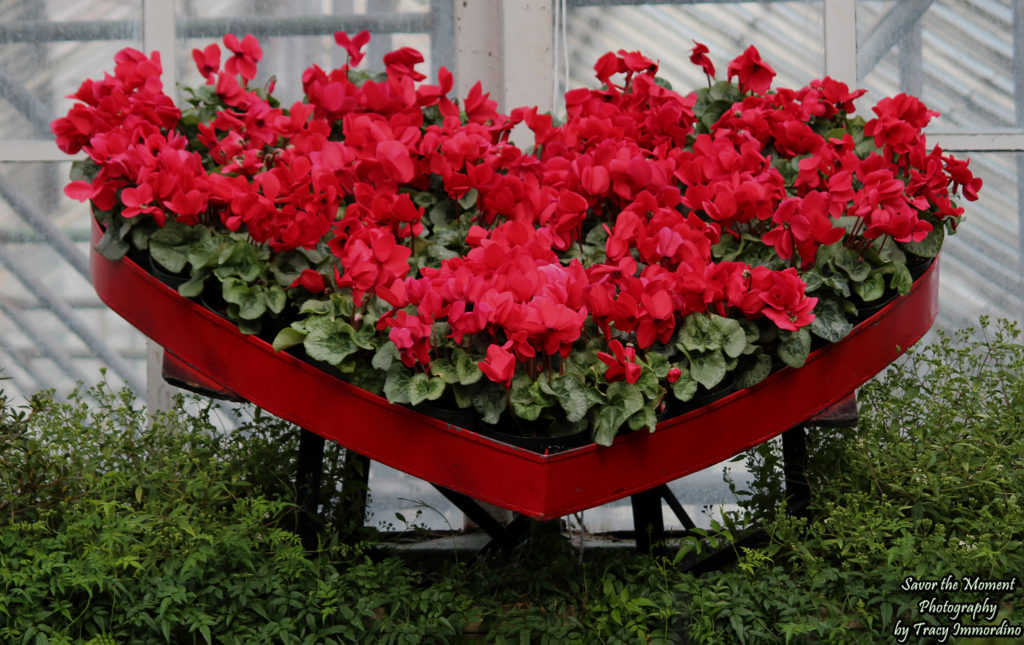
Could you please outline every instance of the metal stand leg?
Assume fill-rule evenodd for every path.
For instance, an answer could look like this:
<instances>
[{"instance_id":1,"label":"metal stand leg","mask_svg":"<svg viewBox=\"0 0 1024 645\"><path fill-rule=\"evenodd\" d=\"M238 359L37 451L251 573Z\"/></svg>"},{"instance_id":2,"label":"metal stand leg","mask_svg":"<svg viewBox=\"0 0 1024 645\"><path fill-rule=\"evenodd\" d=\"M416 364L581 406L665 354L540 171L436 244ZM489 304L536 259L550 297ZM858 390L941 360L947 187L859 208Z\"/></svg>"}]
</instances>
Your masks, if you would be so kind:
<instances>
[{"instance_id":1,"label":"metal stand leg","mask_svg":"<svg viewBox=\"0 0 1024 645\"><path fill-rule=\"evenodd\" d=\"M368 480L371 460L367 457L346 449L343 470L343 480L339 503L342 519L339 528L339 534L343 541L354 539L362 532L366 516L368 488Z\"/></svg>"},{"instance_id":2,"label":"metal stand leg","mask_svg":"<svg viewBox=\"0 0 1024 645\"><path fill-rule=\"evenodd\" d=\"M806 513L810 498L810 488L806 473L806 468L808 456L806 444L806 434L804 426L797 426L784 432L782 436L784 474L786 487L787 512L791 515L802 515Z\"/></svg>"},{"instance_id":3,"label":"metal stand leg","mask_svg":"<svg viewBox=\"0 0 1024 645\"><path fill-rule=\"evenodd\" d=\"M322 476L325 439L321 436L302 428L300 436L296 480L296 491L299 514L297 520L297 531L305 549L310 552L318 547L317 534L322 525L318 512L318 506Z\"/></svg>"},{"instance_id":4,"label":"metal stand leg","mask_svg":"<svg viewBox=\"0 0 1024 645\"><path fill-rule=\"evenodd\" d=\"M657 487L632 495L631 500L634 528L634 535L637 551L644 553L651 553L653 549L664 543L665 539L664 521L662 511L662 485Z\"/></svg>"},{"instance_id":5,"label":"metal stand leg","mask_svg":"<svg viewBox=\"0 0 1024 645\"><path fill-rule=\"evenodd\" d=\"M456 491L434 484L434 488L440 493L492 538L491 542L481 551L506 550L512 548L521 542L523 537L530 527L530 518L519 514L507 525L503 525L495 519L472 498Z\"/></svg>"}]
</instances>

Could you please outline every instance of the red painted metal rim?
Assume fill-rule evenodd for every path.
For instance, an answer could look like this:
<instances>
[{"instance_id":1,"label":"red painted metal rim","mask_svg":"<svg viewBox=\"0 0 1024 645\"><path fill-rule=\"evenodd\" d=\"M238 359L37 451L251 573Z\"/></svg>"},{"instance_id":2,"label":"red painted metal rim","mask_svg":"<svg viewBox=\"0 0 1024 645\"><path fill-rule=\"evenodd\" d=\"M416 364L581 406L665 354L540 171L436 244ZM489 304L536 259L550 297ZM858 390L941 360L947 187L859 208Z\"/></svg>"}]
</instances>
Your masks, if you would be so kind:
<instances>
[{"instance_id":1,"label":"red painted metal rim","mask_svg":"<svg viewBox=\"0 0 1024 645\"><path fill-rule=\"evenodd\" d=\"M241 334L234 324L171 290L128 259L112 262L92 251L91 272L97 294L111 308L190 369L272 413L382 463L425 480L538 519L550 519L619 499L718 463L763 442L804 421L842 399L887 366L929 330L938 310L938 261L934 262L908 293L858 325L844 340L812 352L803 368L779 370L753 388L742 390L701 408L661 423L655 433L637 432L618 436L611 447L589 445L546 456L511 446L396 405L330 375L286 353L277 353L262 339ZM94 221L94 244L101 233Z\"/></svg>"}]
</instances>

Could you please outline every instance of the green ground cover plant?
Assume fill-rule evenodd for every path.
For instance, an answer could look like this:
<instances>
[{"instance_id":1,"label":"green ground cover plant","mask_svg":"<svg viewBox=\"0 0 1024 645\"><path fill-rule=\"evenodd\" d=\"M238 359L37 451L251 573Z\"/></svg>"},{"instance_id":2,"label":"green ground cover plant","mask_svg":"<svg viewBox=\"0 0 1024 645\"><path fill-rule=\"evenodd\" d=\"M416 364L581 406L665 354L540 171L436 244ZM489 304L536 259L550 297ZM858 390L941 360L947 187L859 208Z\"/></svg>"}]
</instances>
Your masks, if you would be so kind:
<instances>
[{"instance_id":1,"label":"green ground cover plant","mask_svg":"<svg viewBox=\"0 0 1024 645\"><path fill-rule=\"evenodd\" d=\"M982 320L977 331L965 331L915 351L860 391L860 426L852 429L813 429L809 432L811 505L805 518L783 513L779 448L769 443L745 457L755 476L740 513L718 520L726 533L716 539L684 538L664 559L617 550L586 549L582 558L566 538L543 531L515 551L478 558L452 554L416 559L388 549L373 534L351 544L338 543L335 528L349 520L328 495L323 501L327 521L320 548L308 553L294 533L293 476L298 434L294 427L256 411L242 409L237 422L223 428L202 402L185 400L169 413L151 418L132 396L98 384L61 401L45 391L22 403L0 396L0 643L309 643L532 642L859 643L896 642L898 625L909 629L905 642L941 642L938 630L947 628L950 643L1017 642L954 636L955 625L1024 626L1021 583L1024 572L1024 441L1024 347L1015 325ZM737 563L699 576L682 567L717 546L736 549ZM751 521L765 529L768 541L752 547L729 547ZM996 615L954 616L948 607L989 602ZM330 448L326 481L340 474L342 451ZM956 581L958 588L927 590L927 581Z\"/></svg>"}]
</instances>

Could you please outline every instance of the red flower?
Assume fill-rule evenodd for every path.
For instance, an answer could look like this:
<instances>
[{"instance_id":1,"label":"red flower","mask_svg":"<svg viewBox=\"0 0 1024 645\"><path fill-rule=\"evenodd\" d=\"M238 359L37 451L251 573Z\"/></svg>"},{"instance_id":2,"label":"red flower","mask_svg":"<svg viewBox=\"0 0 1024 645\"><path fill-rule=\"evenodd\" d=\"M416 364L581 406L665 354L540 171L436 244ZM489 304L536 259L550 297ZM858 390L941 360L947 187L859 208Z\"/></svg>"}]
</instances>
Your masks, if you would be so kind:
<instances>
[{"instance_id":1,"label":"red flower","mask_svg":"<svg viewBox=\"0 0 1024 645\"><path fill-rule=\"evenodd\" d=\"M334 38L337 44L343 47L346 51L348 55L348 64L351 66L358 66L364 56L361 50L370 41L370 32L367 30L363 30L350 39L346 33L341 31L335 33Z\"/></svg>"},{"instance_id":2,"label":"red flower","mask_svg":"<svg viewBox=\"0 0 1024 645\"><path fill-rule=\"evenodd\" d=\"M972 172L968 169L969 160L962 161L955 159L952 155L942 157L949 175L954 191L961 187L963 195L968 201L974 201L978 199L978 192L982 186L982 179L974 176Z\"/></svg>"},{"instance_id":3,"label":"red flower","mask_svg":"<svg viewBox=\"0 0 1024 645\"><path fill-rule=\"evenodd\" d=\"M426 79L425 75L415 70L415 65L423 62L424 58L422 54L416 50L409 47L404 47L386 54L383 59L388 76L401 77L410 77L414 81L420 81Z\"/></svg>"},{"instance_id":4,"label":"red flower","mask_svg":"<svg viewBox=\"0 0 1024 645\"><path fill-rule=\"evenodd\" d=\"M491 381L499 383L508 388L515 373L516 361L514 354L508 350L513 345L511 340L500 346L492 344L487 347L487 359L478 362L478 367Z\"/></svg>"},{"instance_id":5,"label":"red flower","mask_svg":"<svg viewBox=\"0 0 1024 645\"><path fill-rule=\"evenodd\" d=\"M200 74L206 79L208 84L215 84L215 76L220 70L220 64L221 52L219 47L215 42L202 50L193 48L192 53L193 59Z\"/></svg>"},{"instance_id":6,"label":"red flower","mask_svg":"<svg viewBox=\"0 0 1024 645\"><path fill-rule=\"evenodd\" d=\"M795 331L811 323L815 317L812 312L818 298L807 298L804 293L806 286L793 267L782 271L773 271L760 265L751 269L751 291L757 293L766 306L762 310L763 315L773 321L780 329Z\"/></svg>"},{"instance_id":7,"label":"red flower","mask_svg":"<svg viewBox=\"0 0 1024 645\"><path fill-rule=\"evenodd\" d=\"M400 310L392 317L387 317L378 322L378 328L383 324L390 328L389 338L400 351L401 360L406 367L412 367L416 364L430 365L430 357L429 353L431 348L430 340L432 332L432 328L428 321L422 320L419 316L410 314L404 310Z\"/></svg>"},{"instance_id":8,"label":"red flower","mask_svg":"<svg viewBox=\"0 0 1024 645\"><path fill-rule=\"evenodd\" d=\"M695 47L691 49L690 56L690 62L703 68L706 75L710 78L715 76L715 68L712 62L706 55L709 51L707 46L694 40Z\"/></svg>"},{"instance_id":9,"label":"red flower","mask_svg":"<svg viewBox=\"0 0 1024 645\"><path fill-rule=\"evenodd\" d=\"M233 34L226 34L223 39L225 46L235 54L225 62L224 68L227 73L233 75L237 74L247 81L255 78L257 71L257 63L262 57L262 51L256 38L251 34L245 35L241 41Z\"/></svg>"},{"instance_id":10,"label":"red flower","mask_svg":"<svg viewBox=\"0 0 1024 645\"><path fill-rule=\"evenodd\" d=\"M323 275L316 271L311 269L304 269L298 278L291 283L290 287L302 286L308 291L312 293L320 293L325 290L326 284Z\"/></svg>"},{"instance_id":11,"label":"red flower","mask_svg":"<svg viewBox=\"0 0 1024 645\"><path fill-rule=\"evenodd\" d=\"M872 109L878 117L868 121L864 128L864 135L874 138L875 145L880 148L884 147L900 155L906 155L912 150L919 147L923 148L923 138L922 131L933 117L938 116L938 112L930 110L916 97L902 93L892 97L884 98Z\"/></svg>"},{"instance_id":12,"label":"red flower","mask_svg":"<svg viewBox=\"0 0 1024 645\"><path fill-rule=\"evenodd\" d=\"M732 61L728 67L728 77L730 81L734 75L738 78L739 87L742 92L751 92L764 95L770 87L772 79L776 74L772 68L763 62L757 49L752 44L743 54Z\"/></svg>"},{"instance_id":13,"label":"red flower","mask_svg":"<svg viewBox=\"0 0 1024 645\"><path fill-rule=\"evenodd\" d=\"M682 373L679 367L673 367L668 370L667 377L667 381L671 384L676 383L681 377Z\"/></svg>"},{"instance_id":14,"label":"red flower","mask_svg":"<svg viewBox=\"0 0 1024 645\"><path fill-rule=\"evenodd\" d=\"M643 370L642 366L636 363L636 350L632 347L624 347L619 340L614 339L609 342L609 346L614 355L610 355L603 352L598 352L598 358L610 367L605 373L605 379L610 382L625 380L630 384L635 384L639 379Z\"/></svg>"}]
</instances>

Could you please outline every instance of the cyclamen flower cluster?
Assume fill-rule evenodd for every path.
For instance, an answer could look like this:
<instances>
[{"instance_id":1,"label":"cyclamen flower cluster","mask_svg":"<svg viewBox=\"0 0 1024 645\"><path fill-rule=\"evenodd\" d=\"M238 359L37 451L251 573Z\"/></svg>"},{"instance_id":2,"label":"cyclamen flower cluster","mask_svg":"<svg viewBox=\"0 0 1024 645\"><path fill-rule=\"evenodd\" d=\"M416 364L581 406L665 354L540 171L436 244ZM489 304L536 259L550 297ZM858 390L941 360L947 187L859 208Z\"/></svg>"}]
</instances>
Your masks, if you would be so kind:
<instances>
[{"instance_id":1,"label":"cyclamen flower cluster","mask_svg":"<svg viewBox=\"0 0 1024 645\"><path fill-rule=\"evenodd\" d=\"M311 66L301 78L306 98L284 110L263 90L250 86L262 54L255 37L225 36L226 61L216 43L192 55L219 107L206 119L191 126L161 87L159 57L127 49L118 54L113 76L83 83L69 114L53 123L59 148L72 155L83 149L97 170L90 179L70 182L65 193L126 218L149 216L158 224L220 225L278 253L326 245L337 258L329 270L307 268L290 287L314 294L348 291L357 310L371 299L391 306L374 324L394 344L405 366L429 373L439 341L434 331L443 322L450 342L478 350L479 368L489 380L508 387L516 373L564 360L595 332L604 337L605 381L638 382L643 350L670 343L688 317L713 313L795 332L811 324L818 298L808 296L800 271L814 267L819 248L840 242L862 250L881 238L913 243L927 236L935 221L954 220L963 212L949 198L960 187L965 198L975 200L980 183L961 162L935 148L927 153L921 130L935 114L907 95L881 101L862 131L879 150L860 154L845 121L862 93L828 77L800 89L769 91L774 72L752 47L728 66L728 76L738 78L739 99L711 124L702 123L697 93L684 96L657 82L657 63L636 52L607 53L594 65L601 89L575 89L565 93L566 121L559 126L535 108L517 108L503 115L478 82L460 102L452 99L453 75L442 67L434 86L416 68L423 55L406 47L384 56L385 75L360 79L354 73L369 35L336 34L336 41L348 52L348 64L331 71ZM416 195L429 192L459 205L455 219L471 217L458 250L437 262L419 261L418 243L437 240L439 230ZM761 265L715 257L716 244L753 237L774 249L777 261ZM510 130L520 122L533 131L536 147L526 152L508 142ZM716 70L699 43L690 56L712 78ZM671 384L681 377L675 364L664 378ZM835 122L835 135L820 126Z\"/></svg>"}]
</instances>

